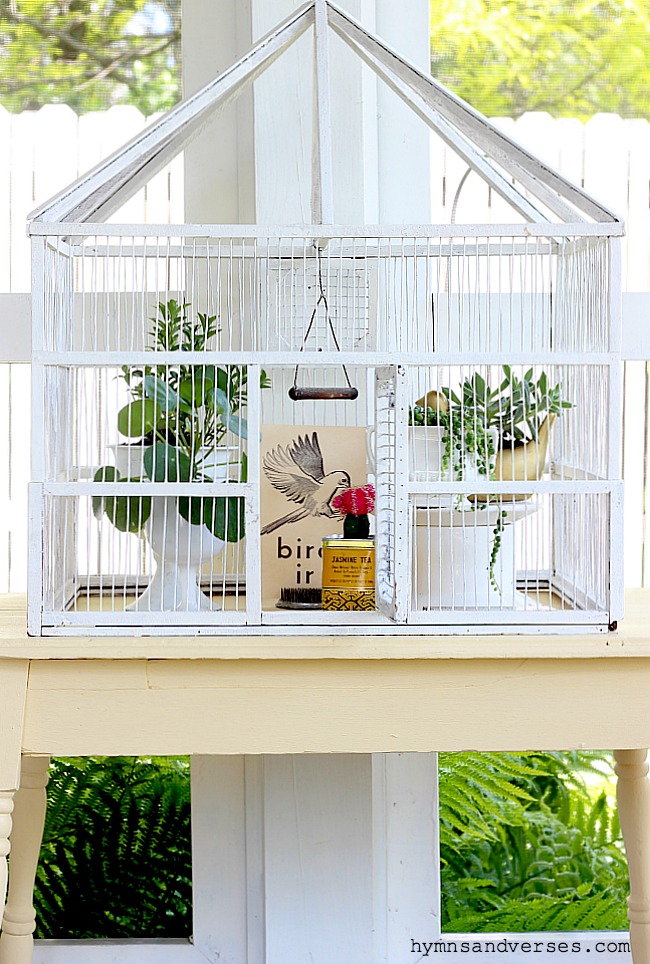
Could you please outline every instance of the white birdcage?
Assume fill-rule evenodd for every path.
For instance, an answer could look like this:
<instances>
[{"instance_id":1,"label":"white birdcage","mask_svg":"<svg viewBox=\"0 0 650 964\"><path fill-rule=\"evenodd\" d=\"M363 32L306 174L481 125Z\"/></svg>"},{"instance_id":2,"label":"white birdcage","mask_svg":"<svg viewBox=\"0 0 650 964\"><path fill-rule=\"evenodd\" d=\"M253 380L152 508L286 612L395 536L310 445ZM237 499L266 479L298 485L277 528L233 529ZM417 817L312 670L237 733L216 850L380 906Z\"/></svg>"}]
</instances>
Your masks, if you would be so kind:
<instances>
[{"instance_id":1,"label":"white birdcage","mask_svg":"<svg viewBox=\"0 0 650 964\"><path fill-rule=\"evenodd\" d=\"M619 219L519 147L456 97L412 67L327 0L311 0L221 76L33 215L33 446L29 627L33 634L118 633L363 633L605 631L622 615L620 437L621 407ZM194 225L150 226L107 223L107 218L187 143L208 116L313 26L316 71L313 224L293 226ZM466 176L462 175L449 224L334 226L331 211L327 36L331 29L400 96L486 186L484 202L472 201L472 223L456 223ZM346 484L375 483L375 609L328 611L299 604L315 586L301 561L315 559L319 547L282 543L281 526L317 519L341 535L332 500ZM277 608L278 594L265 595L265 548L271 538L279 559L295 552L294 608ZM343 448L368 448L359 481L321 450L316 427ZM286 502L285 518L264 518L260 492L265 479ZM293 442L279 442L278 426L293 428ZM262 447L268 433L276 440L270 456Z\"/></svg>"}]
</instances>

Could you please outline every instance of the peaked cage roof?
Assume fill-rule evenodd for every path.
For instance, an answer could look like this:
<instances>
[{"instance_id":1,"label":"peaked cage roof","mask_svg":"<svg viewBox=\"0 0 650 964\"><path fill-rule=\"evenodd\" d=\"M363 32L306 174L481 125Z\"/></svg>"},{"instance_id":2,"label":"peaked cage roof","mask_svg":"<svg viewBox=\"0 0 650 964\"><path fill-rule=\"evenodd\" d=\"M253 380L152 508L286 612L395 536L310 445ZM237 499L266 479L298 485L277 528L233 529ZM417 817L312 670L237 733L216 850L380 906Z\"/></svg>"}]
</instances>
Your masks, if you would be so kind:
<instances>
[{"instance_id":1,"label":"peaked cage roof","mask_svg":"<svg viewBox=\"0 0 650 964\"><path fill-rule=\"evenodd\" d=\"M219 76L194 95L177 105L105 160L29 215L30 221L49 223L104 222L173 158L183 150L218 110L234 99L311 27L314 32L315 75L317 114L313 146L312 223L332 224L332 210L328 35L333 30L451 149L528 223L578 223L584 221L620 224L622 219L508 137L462 99L411 64L329 0L308 0Z\"/></svg>"}]
</instances>

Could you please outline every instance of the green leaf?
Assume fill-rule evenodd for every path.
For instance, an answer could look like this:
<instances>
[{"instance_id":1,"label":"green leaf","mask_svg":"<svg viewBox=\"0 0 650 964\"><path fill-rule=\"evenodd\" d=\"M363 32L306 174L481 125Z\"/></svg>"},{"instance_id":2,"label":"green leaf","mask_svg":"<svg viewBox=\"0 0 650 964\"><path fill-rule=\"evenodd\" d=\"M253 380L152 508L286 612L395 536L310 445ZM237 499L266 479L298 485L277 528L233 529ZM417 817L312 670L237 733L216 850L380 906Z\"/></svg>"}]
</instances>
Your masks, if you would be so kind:
<instances>
[{"instance_id":1,"label":"green leaf","mask_svg":"<svg viewBox=\"0 0 650 964\"><path fill-rule=\"evenodd\" d=\"M144 377L144 388L146 396L156 402L158 406L163 412L174 411L179 408L179 399L177 394L172 387L168 385L164 379L151 375Z\"/></svg>"},{"instance_id":2,"label":"green leaf","mask_svg":"<svg viewBox=\"0 0 650 964\"><path fill-rule=\"evenodd\" d=\"M231 497L225 498L217 497L215 498L206 498L204 502L204 522L208 529L218 538L231 543L237 542L245 535L245 501L243 497Z\"/></svg>"},{"instance_id":3,"label":"green leaf","mask_svg":"<svg viewBox=\"0 0 650 964\"><path fill-rule=\"evenodd\" d=\"M141 530L151 514L151 498L147 496L126 496L108 495L106 496L92 496L92 502L93 512L98 519L104 513L114 526L120 531L125 532L136 533ZM118 483L122 480L120 475L114 467L106 466L97 470L94 475L94 482L114 482Z\"/></svg>"},{"instance_id":4,"label":"green leaf","mask_svg":"<svg viewBox=\"0 0 650 964\"><path fill-rule=\"evenodd\" d=\"M484 396L486 391L486 384L484 379L477 371L474 376L474 388L475 392L481 396Z\"/></svg>"},{"instance_id":5,"label":"green leaf","mask_svg":"<svg viewBox=\"0 0 650 964\"><path fill-rule=\"evenodd\" d=\"M229 415L231 411L231 403L228 396L224 391L217 387L210 394L210 402L217 414L222 415Z\"/></svg>"},{"instance_id":6,"label":"green leaf","mask_svg":"<svg viewBox=\"0 0 650 964\"><path fill-rule=\"evenodd\" d=\"M117 414L117 426L120 433L128 437L142 437L154 429L160 413L156 403L152 398L134 400L124 406Z\"/></svg>"},{"instance_id":7,"label":"green leaf","mask_svg":"<svg viewBox=\"0 0 650 964\"><path fill-rule=\"evenodd\" d=\"M208 378L203 369L198 369L193 371L191 375L181 379L178 389L178 393L183 400L194 407L202 407L211 394L214 384L212 379Z\"/></svg>"},{"instance_id":8,"label":"green leaf","mask_svg":"<svg viewBox=\"0 0 650 964\"><path fill-rule=\"evenodd\" d=\"M192 525L201 525L203 522L203 497L179 497L178 502L178 511L181 516Z\"/></svg>"},{"instance_id":9,"label":"green leaf","mask_svg":"<svg viewBox=\"0 0 650 964\"><path fill-rule=\"evenodd\" d=\"M226 425L229 430L239 437L245 440L248 438L247 431L247 421L243 417L232 415L226 415L221 417L222 423Z\"/></svg>"},{"instance_id":10,"label":"green leaf","mask_svg":"<svg viewBox=\"0 0 650 964\"><path fill-rule=\"evenodd\" d=\"M228 397L232 378L232 373L222 368L218 368L216 371L216 387Z\"/></svg>"},{"instance_id":11,"label":"green leaf","mask_svg":"<svg viewBox=\"0 0 650 964\"><path fill-rule=\"evenodd\" d=\"M115 497L106 497L104 501L105 505L105 512L107 516L117 529L123 532L136 533L142 530L151 513L151 497L145 496L117 496Z\"/></svg>"},{"instance_id":12,"label":"green leaf","mask_svg":"<svg viewBox=\"0 0 650 964\"><path fill-rule=\"evenodd\" d=\"M115 467L111 466L102 466L94 473L93 480L96 482L113 482L120 479L119 473ZM92 496L92 505L93 513L96 518L100 519L104 511L104 496Z\"/></svg>"},{"instance_id":13,"label":"green leaf","mask_svg":"<svg viewBox=\"0 0 650 964\"><path fill-rule=\"evenodd\" d=\"M146 448L143 459L144 468L148 478L155 482L186 482L191 480L191 463L189 457L177 448L159 440L152 446Z\"/></svg>"}]
</instances>

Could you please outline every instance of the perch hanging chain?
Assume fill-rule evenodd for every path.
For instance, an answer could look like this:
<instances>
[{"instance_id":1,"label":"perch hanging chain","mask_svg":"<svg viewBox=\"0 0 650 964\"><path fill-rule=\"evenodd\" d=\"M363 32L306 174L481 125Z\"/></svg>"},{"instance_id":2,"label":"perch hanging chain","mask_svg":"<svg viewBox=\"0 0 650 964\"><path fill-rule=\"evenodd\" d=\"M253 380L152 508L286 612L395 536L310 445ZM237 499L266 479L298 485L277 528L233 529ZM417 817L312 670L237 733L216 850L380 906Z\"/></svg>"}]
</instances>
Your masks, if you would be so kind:
<instances>
[{"instance_id":1,"label":"perch hanging chain","mask_svg":"<svg viewBox=\"0 0 650 964\"><path fill-rule=\"evenodd\" d=\"M358 396L358 389L352 386L346 367L342 365L343 371L348 388L334 386L312 387L299 387L297 383L299 366L296 364L293 384L288 393L292 401L326 399L330 400L337 399L355 400ZM319 306L323 304L328 327L337 351L341 350L332 321L328 303L323 284L321 250L317 247L317 262L319 294L301 345L300 352L303 352L318 313Z\"/></svg>"}]
</instances>

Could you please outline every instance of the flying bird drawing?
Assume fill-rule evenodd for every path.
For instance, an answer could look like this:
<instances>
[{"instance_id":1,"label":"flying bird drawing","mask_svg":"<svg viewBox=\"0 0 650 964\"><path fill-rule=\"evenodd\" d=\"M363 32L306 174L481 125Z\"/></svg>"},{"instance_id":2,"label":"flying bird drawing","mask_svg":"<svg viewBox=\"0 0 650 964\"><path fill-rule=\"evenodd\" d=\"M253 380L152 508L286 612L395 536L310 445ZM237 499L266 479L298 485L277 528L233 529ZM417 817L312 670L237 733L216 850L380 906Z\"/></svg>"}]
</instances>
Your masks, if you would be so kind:
<instances>
[{"instance_id":1,"label":"flying bird drawing","mask_svg":"<svg viewBox=\"0 0 650 964\"><path fill-rule=\"evenodd\" d=\"M270 483L289 500L299 504L295 510L263 527L261 535L269 534L284 525L297 522L310 516L319 517L339 518L339 513L331 507L331 501L343 489L350 487L351 482L349 474L342 469L325 474L322 454L316 431L311 436L299 437L287 446L279 445L266 454L263 460L263 470Z\"/></svg>"}]
</instances>

